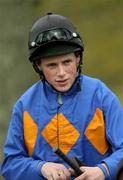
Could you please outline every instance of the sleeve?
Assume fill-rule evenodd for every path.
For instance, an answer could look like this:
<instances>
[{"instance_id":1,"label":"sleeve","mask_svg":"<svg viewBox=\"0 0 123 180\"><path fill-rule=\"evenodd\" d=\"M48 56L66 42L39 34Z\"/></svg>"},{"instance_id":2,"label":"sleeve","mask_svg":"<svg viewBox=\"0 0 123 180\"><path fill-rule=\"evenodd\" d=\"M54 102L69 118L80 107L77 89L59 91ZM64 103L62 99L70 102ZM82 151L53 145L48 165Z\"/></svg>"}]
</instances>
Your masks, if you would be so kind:
<instances>
[{"instance_id":1,"label":"sleeve","mask_svg":"<svg viewBox=\"0 0 123 180\"><path fill-rule=\"evenodd\" d=\"M23 114L21 111L22 107L23 106L18 103L19 104L16 104L13 110L12 116L9 127L7 137L4 148L4 158L1 170L2 172L3 178L4 176L6 180L15 180L23 180L21 179L28 180L35 180L33 179L39 180L44 179L41 175L40 170L42 166L45 162L28 156L26 146L25 148L23 133Z\"/></svg>"},{"instance_id":2,"label":"sleeve","mask_svg":"<svg viewBox=\"0 0 123 180\"><path fill-rule=\"evenodd\" d=\"M110 178L108 179L115 179L118 165L120 160L123 158L123 110L119 101L119 100L114 93L106 87L104 86L103 90L102 107L104 114L105 123L106 127L106 136L108 141L110 145L111 151L111 155L103 160L102 163L104 162L107 166L109 170Z\"/></svg>"}]
</instances>

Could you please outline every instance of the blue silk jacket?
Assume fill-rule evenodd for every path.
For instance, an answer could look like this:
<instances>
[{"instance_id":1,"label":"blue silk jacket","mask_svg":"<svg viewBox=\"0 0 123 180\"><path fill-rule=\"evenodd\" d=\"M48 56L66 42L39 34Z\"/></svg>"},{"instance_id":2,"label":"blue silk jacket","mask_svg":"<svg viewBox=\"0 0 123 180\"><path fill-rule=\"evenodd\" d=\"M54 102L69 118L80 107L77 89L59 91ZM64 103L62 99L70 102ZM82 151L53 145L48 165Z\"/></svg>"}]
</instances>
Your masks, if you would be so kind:
<instances>
[{"instance_id":1,"label":"blue silk jacket","mask_svg":"<svg viewBox=\"0 0 123 180\"><path fill-rule=\"evenodd\" d=\"M123 158L123 110L116 96L99 80L82 75L79 83L82 90L78 90L78 82L76 82L68 92L61 94L55 91L48 83L40 81L35 84L22 95L14 106L11 120L5 145L4 150L5 157L2 166L2 173L6 180L39 180L43 179L40 170L41 167L46 161L63 163L66 165L51 149L58 146L69 158L75 156L81 161L85 163L88 166L93 166L100 165L100 163L105 162L109 170L110 176L105 178L108 179L114 180L116 175L116 170L120 159Z\"/></svg>"}]
</instances>

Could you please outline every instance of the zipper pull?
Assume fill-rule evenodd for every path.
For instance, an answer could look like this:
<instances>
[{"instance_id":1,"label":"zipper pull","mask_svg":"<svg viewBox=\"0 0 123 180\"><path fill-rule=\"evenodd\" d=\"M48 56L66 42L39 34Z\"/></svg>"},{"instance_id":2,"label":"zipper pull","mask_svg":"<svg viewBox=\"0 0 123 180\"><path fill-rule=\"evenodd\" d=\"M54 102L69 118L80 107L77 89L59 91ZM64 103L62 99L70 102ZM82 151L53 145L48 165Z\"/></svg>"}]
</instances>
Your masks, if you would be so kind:
<instances>
[{"instance_id":1,"label":"zipper pull","mask_svg":"<svg viewBox=\"0 0 123 180\"><path fill-rule=\"evenodd\" d=\"M58 93L58 95L57 100L59 105L62 105L63 104L62 99L61 93Z\"/></svg>"}]
</instances>

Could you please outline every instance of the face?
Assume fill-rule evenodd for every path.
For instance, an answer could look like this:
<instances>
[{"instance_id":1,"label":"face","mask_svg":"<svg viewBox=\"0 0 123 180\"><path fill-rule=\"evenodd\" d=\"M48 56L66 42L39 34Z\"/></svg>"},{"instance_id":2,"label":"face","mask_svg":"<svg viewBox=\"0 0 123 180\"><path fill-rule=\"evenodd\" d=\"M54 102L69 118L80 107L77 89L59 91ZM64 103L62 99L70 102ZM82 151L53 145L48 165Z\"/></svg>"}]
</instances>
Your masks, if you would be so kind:
<instances>
[{"instance_id":1,"label":"face","mask_svg":"<svg viewBox=\"0 0 123 180\"><path fill-rule=\"evenodd\" d=\"M41 61L41 62L38 66L39 69L42 70L43 73L46 79L56 90L61 92L65 92L70 89L76 78L77 74L77 69L80 59L80 55L78 54L71 53L69 54L58 56L50 57L46 58L42 58Z\"/></svg>"}]
</instances>

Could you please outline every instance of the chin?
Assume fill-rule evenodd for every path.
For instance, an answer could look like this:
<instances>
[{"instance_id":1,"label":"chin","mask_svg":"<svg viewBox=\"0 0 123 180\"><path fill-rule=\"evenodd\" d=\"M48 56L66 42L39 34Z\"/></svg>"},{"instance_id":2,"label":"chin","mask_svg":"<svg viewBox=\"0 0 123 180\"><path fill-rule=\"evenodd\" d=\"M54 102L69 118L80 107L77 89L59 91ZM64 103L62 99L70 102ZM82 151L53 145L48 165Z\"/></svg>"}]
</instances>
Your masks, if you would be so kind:
<instances>
[{"instance_id":1,"label":"chin","mask_svg":"<svg viewBox=\"0 0 123 180\"><path fill-rule=\"evenodd\" d=\"M69 90L70 88L71 87L67 88L57 88L57 92L58 91L63 93Z\"/></svg>"}]
</instances>

